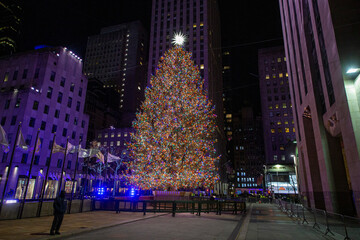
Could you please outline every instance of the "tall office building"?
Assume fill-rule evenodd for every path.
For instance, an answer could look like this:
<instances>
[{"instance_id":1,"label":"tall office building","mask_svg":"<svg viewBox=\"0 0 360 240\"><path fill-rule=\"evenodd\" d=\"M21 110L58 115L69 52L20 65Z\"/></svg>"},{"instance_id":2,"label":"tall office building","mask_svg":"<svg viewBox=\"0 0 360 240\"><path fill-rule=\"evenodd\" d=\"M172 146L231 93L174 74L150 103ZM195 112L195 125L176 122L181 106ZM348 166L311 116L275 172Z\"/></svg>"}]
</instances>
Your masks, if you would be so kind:
<instances>
[{"instance_id":1,"label":"tall office building","mask_svg":"<svg viewBox=\"0 0 360 240\"><path fill-rule=\"evenodd\" d=\"M172 39L175 33L180 32L186 35L187 39L184 48L188 51L192 53L192 57L196 65L199 67L201 75L205 81L204 85L210 99L216 107L218 134L217 152L222 155L225 150L225 142L223 131L223 117L222 94L222 74L221 55L220 22L218 4L216 0L153 0L152 7L150 42L148 72L148 86L150 82L151 75L154 75L159 59L166 51L172 47ZM221 158L220 167L222 168L225 158ZM224 171L220 177L225 177Z\"/></svg>"},{"instance_id":2,"label":"tall office building","mask_svg":"<svg viewBox=\"0 0 360 240\"><path fill-rule=\"evenodd\" d=\"M39 137L41 143L39 152L35 154L34 164L30 178L27 198L39 198L46 171L50 163L49 178L45 191L45 198L52 198L57 196L58 182L60 178L64 157L62 153L53 153L50 161L50 153L55 133L55 143L65 147L67 140L74 145L81 143L84 149L88 125L88 117L84 112L84 105L88 79L82 74L82 60L66 48L58 47L54 48L46 48L23 53L19 53L0 59L0 114L1 124L7 134L11 147L9 152L4 152L2 147L0 151L0 177L4 178L10 170L7 191L13 190L17 199L22 197L26 183L32 156L32 151L22 151L16 148L13 160L12 169L8 168L19 123L21 123L21 131L28 146L34 147L38 129L40 130ZM66 159L64 180L69 180L73 178L76 162L76 154L69 154ZM2 194L5 181L1 181L0 190ZM68 185L72 181L67 181Z\"/></svg>"},{"instance_id":3,"label":"tall office building","mask_svg":"<svg viewBox=\"0 0 360 240\"><path fill-rule=\"evenodd\" d=\"M298 150L298 154L300 182L300 190L306 204L316 208L325 209L332 212L338 212L350 215L360 215L360 111L360 89L359 85L360 57L360 30L360 2L356 0L341 1L337 0L328 1L306 0L279 0L280 5L285 49L289 78L290 92L292 100Z\"/></svg>"},{"instance_id":4,"label":"tall office building","mask_svg":"<svg viewBox=\"0 0 360 240\"><path fill-rule=\"evenodd\" d=\"M84 69L85 75L89 78L97 78L102 82L104 88L114 88L120 95L120 101L118 105L121 116L118 126L131 126L132 122L135 118L135 114L143 99L144 91L146 84L147 35L147 34L140 21L133 22L102 28L99 35L91 36L88 39L85 58Z\"/></svg>"},{"instance_id":5,"label":"tall office building","mask_svg":"<svg viewBox=\"0 0 360 240\"><path fill-rule=\"evenodd\" d=\"M22 11L22 9L20 5L21 1L17 0L2 0L0 3L0 55L7 55L11 54L15 52L17 48L17 42L19 37Z\"/></svg>"},{"instance_id":6,"label":"tall office building","mask_svg":"<svg viewBox=\"0 0 360 240\"><path fill-rule=\"evenodd\" d=\"M266 167L266 179L267 189L271 190L276 194L294 194L293 187L295 183L296 176L294 166L294 155L296 155L295 149L296 141L291 99L290 94L288 76L284 47L276 47L259 49L258 56L259 81L262 111L264 138Z\"/></svg>"},{"instance_id":7,"label":"tall office building","mask_svg":"<svg viewBox=\"0 0 360 240\"><path fill-rule=\"evenodd\" d=\"M263 151L264 147L262 134L261 117L254 114L252 107L242 107L240 111L232 115L233 127L232 134L233 148L232 150L234 154L233 164L235 171L235 178L232 186L235 193L241 193L245 191L249 192L262 191L263 177L264 153Z\"/></svg>"}]
</instances>

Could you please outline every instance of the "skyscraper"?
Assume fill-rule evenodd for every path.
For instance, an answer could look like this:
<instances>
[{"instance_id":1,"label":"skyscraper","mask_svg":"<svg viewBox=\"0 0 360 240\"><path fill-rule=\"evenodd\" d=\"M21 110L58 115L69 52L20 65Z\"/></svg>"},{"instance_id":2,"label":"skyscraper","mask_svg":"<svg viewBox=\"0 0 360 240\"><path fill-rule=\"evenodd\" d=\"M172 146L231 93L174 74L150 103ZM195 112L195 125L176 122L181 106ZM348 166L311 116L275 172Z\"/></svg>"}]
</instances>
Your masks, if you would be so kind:
<instances>
[{"instance_id":1,"label":"skyscraper","mask_svg":"<svg viewBox=\"0 0 360 240\"><path fill-rule=\"evenodd\" d=\"M272 188L273 193L295 194L292 186L296 177L294 167L294 161L293 157L296 153L295 148L296 141L291 99L290 94L286 61L284 49L281 45L280 47L276 47L259 49L258 54L259 80L260 92L262 109L263 127L264 134L265 156L267 171L266 181L268 190ZM279 165L277 168L272 167L275 165ZM280 164L282 167L281 172L279 168ZM283 191L279 190L280 186Z\"/></svg>"},{"instance_id":2,"label":"skyscraper","mask_svg":"<svg viewBox=\"0 0 360 240\"><path fill-rule=\"evenodd\" d=\"M119 125L125 127L130 126L135 117L136 111L143 99L143 95L146 84L146 70L147 48L147 34L140 21L137 21L128 23L102 28L99 35L91 36L88 39L84 67L84 73L89 78L97 78L102 82L104 88L112 88L120 94L120 101L118 104L121 117Z\"/></svg>"},{"instance_id":3,"label":"skyscraper","mask_svg":"<svg viewBox=\"0 0 360 240\"><path fill-rule=\"evenodd\" d=\"M279 0L280 6L285 50L289 75L289 82L297 139L300 182L300 190L305 204L309 206L350 215L360 215L360 133L359 128L360 110L359 78L360 64L360 34L358 30L360 25L360 2L355 0L342 1L338 0L330 1L304 0L297 1L289 0Z\"/></svg>"},{"instance_id":4,"label":"skyscraper","mask_svg":"<svg viewBox=\"0 0 360 240\"><path fill-rule=\"evenodd\" d=\"M11 54L15 52L17 48L17 42L19 37L20 31L21 17L22 9L20 5L20 0L4 0L0 2L0 55L6 55Z\"/></svg>"},{"instance_id":5,"label":"skyscraper","mask_svg":"<svg viewBox=\"0 0 360 240\"><path fill-rule=\"evenodd\" d=\"M151 27L148 72L148 86L150 82L151 75L155 74L155 70L159 60L166 50L171 48L171 42L174 34L180 32L186 35L187 39L184 48L192 53L192 57L196 65L199 66L200 72L205 81L204 85L210 99L216 107L218 134L217 138L219 140L217 148L219 154L223 154L225 150L225 141L223 131L223 117L222 94L222 78L221 73L222 69L221 60L220 20L219 15L218 4L216 0L153 0L152 5ZM224 162L224 157L220 164L221 169ZM220 176L225 177L225 173Z\"/></svg>"},{"instance_id":6,"label":"skyscraper","mask_svg":"<svg viewBox=\"0 0 360 240\"><path fill-rule=\"evenodd\" d=\"M50 153L55 133L56 135L55 142L64 148L68 139L71 144L78 145L80 140L84 148L88 126L88 117L84 112L84 105L87 86L87 79L82 72L82 60L66 48L58 47L54 48L47 48L16 54L0 59L0 114L1 124L7 134L11 148L9 153L0 149L0 175L5 176L10 159L10 153L14 144L19 123L21 123L21 131L28 146L34 147L38 129L40 130L39 137L41 145L39 151L35 156L30 185L27 198L35 198L39 196L46 169L50 165L49 177L51 178L46 189L46 198L56 197L58 183L65 155L57 153L53 153L50 164ZM27 174L31 160L32 151L24 151L16 150L7 189L15 189L15 198L21 198L24 190L24 184L27 180ZM71 179L76 165L76 154L70 154L65 160L65 179Z\"/></svg>"}]
</instances>

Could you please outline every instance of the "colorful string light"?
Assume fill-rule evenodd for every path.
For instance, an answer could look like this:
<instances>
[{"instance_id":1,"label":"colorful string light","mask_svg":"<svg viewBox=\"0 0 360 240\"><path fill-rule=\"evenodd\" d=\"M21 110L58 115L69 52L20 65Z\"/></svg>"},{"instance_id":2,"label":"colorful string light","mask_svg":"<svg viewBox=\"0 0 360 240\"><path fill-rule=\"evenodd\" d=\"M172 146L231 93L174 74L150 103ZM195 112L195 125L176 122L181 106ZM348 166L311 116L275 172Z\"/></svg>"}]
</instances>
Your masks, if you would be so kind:
<instances>
[{"instance_id":1,"label":"colorful string light","mask_svg":"<svg viewBox=\"0 0 360 240\"><path fill-rule=\"evenodd\" d=\"M142 189L173 190L202 188L212 188L218 177L215 163L219 158L216 153L214 145L216 141L215 136L215 117L213 104L208 100L203 81L200 76L200 72L191 59L191 53L187 52L180 46L175 46L164 54L161 58L155 75L151 79L151 87L146 89L144 100L133 124L135 131L131 136L131 142L128 146L132 157L134 161L128 163L129 172L128 177L130 183Z\"/></svg>"}]
</instances>

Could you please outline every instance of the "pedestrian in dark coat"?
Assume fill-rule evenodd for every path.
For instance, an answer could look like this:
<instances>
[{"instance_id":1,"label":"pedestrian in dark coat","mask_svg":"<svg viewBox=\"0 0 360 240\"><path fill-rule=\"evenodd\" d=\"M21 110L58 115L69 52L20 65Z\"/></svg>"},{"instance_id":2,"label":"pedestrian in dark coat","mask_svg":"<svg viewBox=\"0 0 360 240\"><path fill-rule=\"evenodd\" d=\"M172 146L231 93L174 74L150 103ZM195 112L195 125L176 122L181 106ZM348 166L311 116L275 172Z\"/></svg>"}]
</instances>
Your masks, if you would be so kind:
<instances>
[{"instance_id":1,"label":"pedestrian in dark coat","mask_svg":"<svg viewBox=\"0 0 360 240\"><path fill-rule=\"evenodd\" d=\"M67 206L67 202L65 198L65 192L66 191L62 190L59 196L55 199L53 204L54 212L54 217L52 225L50 232L50 235L59 234L60 234L59 230L63 220L64 215L66 211Z\"/></svg>"}]
</instances>

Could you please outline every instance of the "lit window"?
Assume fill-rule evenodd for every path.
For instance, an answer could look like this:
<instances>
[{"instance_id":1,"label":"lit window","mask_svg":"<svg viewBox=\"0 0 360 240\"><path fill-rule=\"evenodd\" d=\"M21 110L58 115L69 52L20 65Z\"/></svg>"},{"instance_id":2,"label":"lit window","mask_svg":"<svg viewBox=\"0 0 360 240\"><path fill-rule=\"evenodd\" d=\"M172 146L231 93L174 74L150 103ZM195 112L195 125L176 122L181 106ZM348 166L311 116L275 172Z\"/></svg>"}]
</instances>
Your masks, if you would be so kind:
<instances>
[{"instance_id":1,"label":"lit window","mask_svg":"<svg viewBox=\"0 0 360 240\"><path fill-rule=\"evenodd\" d=\"M108 138L108 133L105 133L104 138Z\"/></svg>"},{"instance_id":2,"label":"lit window","mask_svg":"<svg viewBox=\"0 0 360 240\"><path fill-rule=\"evenodd\" d=\"M277 58L277 62L281 62L281 58Z\"/></svg>"},{"instance_id":3,"label":"lit window","mask_svg":"<svg viewBox=\"0 0 360 240\"><path fill-rule=\"evenodd\" d=\"M279 107L278 103L277 105L276 103L275 108L278 109Z\"/></svg>"},{"instance_id":4,"label":"lit window","mask_svg":"<svg viewBox=\"0 0 360 240\"><path fill-rule=\"evenodd\" d=\"M274 155L273 157L274 161L277 161L278 160L277 155Z\"/></svg>"},{"instance_id":5,"label":"lit window","mask_svg":"<svg viewBox=\"0 0 360 240\"><path fill-rule=\"evenodd\" d=\"M224 66L224 68L222 69L226 70L230 69L230 66Z\"/></svg>"},{"instance_id":6,"label":"lit window","mask_svg":"<svg viewBox=\"0 0 360 240\"><path fill-rule=\"evenodd\" d=\"M281 121L279 121L278 120L277 125L281 125Z\"/></svg>"},{"instance_id":7,"label":"lit window","mask_svg":"<svg viewBox=\"0 0 360 240\"><path fill-rule=\"evenodd\" d=\"M282 108L287 108L287 107L286 103L283 103L282 106Z\"/></svg>"},{"instance_id":8,"label":"lit window","mask_svg":"<svg viewBox=\"0 0 360 240\"><path fill-rule=\"evenodd\" d=\"M269 104L268 109L273 109L272 105L270 105Z\"/></svg>"},{"instance_id":9,"label":"lit window","mask_svg":"<svg viewBox=\"0 0 360 240\"><path fill-rule=\"evenodd\" d=\"M275 133L275 129L271 129L271 133Z\"/></svg>"},{"instance_id":10,"label":"lit window","mask_svg":"<svg viewBox=\"0 0 360 240\"><path fill-rule=\"evenodd\" d=\"M223 53L225 54L223 55L229 55L231 54L227 51Z\"/></svg>"},{"instance_id":11,"label":"lit window","mask_svg":"<svg viewBox=\"0 0 360 240\"><path fill-rule=\"evenodd\" d=\"M284 146L282 145L280 145L279 149L283 151L284 150Z\"/></svg>"},{"instance_id":12,"label":"lit window","mask_svg":"<svg viewBox=\"0 0 360 240\"><path fill-rule=\"evenodd\" d=\"M98 134L98 138L102 138L102 134L100 134L102 133Z\"/></svg>"},{"instance_id":13,"label":"lit window","mask_svg":"<svg viewBox=\"0 0 360 240\"><path fill-rule=\"evenodd\" d=\"M266 78L266 79L270 79L270 77L267 73Z\"/></svg>"},{"instance_id":14,"label":"lit window","mask_svg":"<svg viewBox=\"0 0 360 240\"><path fill-rule=\"evenodd\" d=\"M282 155L281 158L282 161L285 161L285 155Z\"/></svg>"},{"instance_id":15,"label":"lit window","mask_svg":"<svg viewBox=\"0 0 360 240\"><path fill-rule=\"evenodd\" d=\"M288 73L286 73L285 76L288 77Z\"/></svg>"},{"instance_id":16,"label":"lit window","mask_svg":"<svg viewBox=\"0 0 360 240\"><path fill-rule=\"evenodd\" d=\"M114 133L111 133L111 134L112 139L115 135Z\"/></svg>"},{"instance_id":17,"label":"lit window","mask_svg":"<svg viewBox=\"0 0 360 240\"><path fill-rule=\"evenodd\" d=\"M284 61L286 61L286 57L284 57Z\"/></svg>"},{"instance_id":18,"label":"lit window","mask_svg":"<svg viewBox=\"0 0 360 240\"><path fill-rule=\"evenodd\" d=\"M114 142L112 140L110 143L110 146L113 146L114 144Z\"/></svg>"},{"instance_id":19,"label":"lit window","mask_svg":"<svg viewBox=\"0 0 360 240\"><path fill-rule=\"evenodd\" d=\"M276 78L276 74L273 74L272 77L275 78Z\"/></svg>"},{"instance_id":20,"label":"lit window","mask_svg":"<svg viewBox=\"0 0 360 240\"><path fill-rule=\"evenodd\" d=\"M121 142L119 141L117 141L117 146L120 146Z\"/></svg>"},{"instance_id":21,"label":"lit window","mask_svg":"<svg viewBox=\"0 0 360 240\"><path fill-rule=\"evenodd\" d=\"M226 114L226 118L232 118L232 114Z\"/></svg>"},{"instance_id":22,"label":"lit window","mask_svg":"<svg viewBox=\"0 0 360 240\"><path fill-rule=\"evenodd\" d=\"M124 133L124 137L127 137L129 135L126 133Z\"/></svg>"},{"instance_id":23,"label":"lit window","mask_svg":"<svg viewBox=\"0 0 360 240\"><path fill-rule=\"evenodd\" d=\"M288 133L289 133L289 128L285 128L285 132Z\"/></svg>"},{"instance_id":24,"label":"lit window","mask_svg":"<svg viewBox=\"0 0 360 240\"><path fill-rule=\"evenodd\" d=\"M286 119L284 123L287 125L288 123L288 121Z\"/></svg>"},{"instance_id":25,"label":"lit window","mask_svg":"<svg viewBox=\"0 0 360 240\"><path fill-rule=\"evenodd\" d=\"M295 133L295 128L293 128L293 132Z\"/></svg>"},{"instance_id":26,"label":"lit window","mask_svg":"<svg viewBox=\"0 0 360 240\"><path fill-rule=\"evenodd\" d=\"M107 146L107 142L104 142L103 146L104 144L105 148Z\"/></svg>"},{"instance_id":27,"label":"lit window","mask_svg":"<svg viewBox=\"0 0 360 240\"><path fill-rule=\"evenodd\" d=\"M193 28L196 28L198 26L195 24L194 23Z\"/></svg>"},{"instance_id":28,"label":"lit window","mask_svg":"<svg viewBox=\"0 0 360 240\"><path fill-rule=\"evenodd\" d=\"M200 67L200 69L204 69L204 64L201 64Z\"/></svg>"},{"instance_id":29,"label":"lit window","mask_svg":"<svg viewBox=\"0 0 360 240\"><path fill-rule=\"evenodd\" d=\"M204 25L202 21L200 24L200 26L203 26Z\"/></svg>"},{"instance_id":30,"label":"lit window","mask_svg":"<svg viewBox=\"0 0 360 240\"><path fill-rule=\"evenodd\" d=\"M121 137L121 132L118 132L117 136L120 137Z\"/></svg>"},{"instance_id":31,"label":"lit window","mask_svg":"<svg viewBox=\"0 0 360 240\"><path fill-rule=\"evenodd\" d=\"M279 73L279 78L283 78L283 73Z\"/></svg>"}]
</instances>

